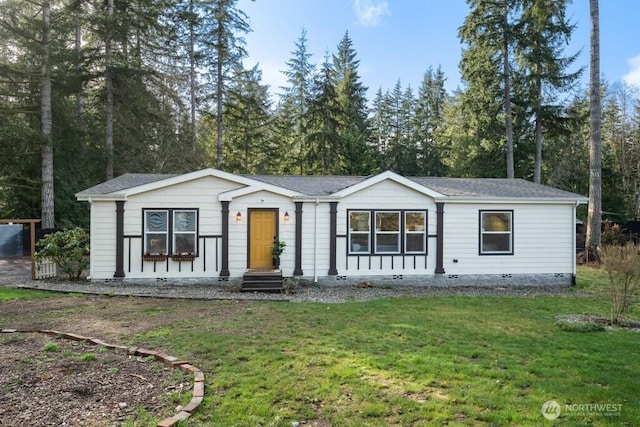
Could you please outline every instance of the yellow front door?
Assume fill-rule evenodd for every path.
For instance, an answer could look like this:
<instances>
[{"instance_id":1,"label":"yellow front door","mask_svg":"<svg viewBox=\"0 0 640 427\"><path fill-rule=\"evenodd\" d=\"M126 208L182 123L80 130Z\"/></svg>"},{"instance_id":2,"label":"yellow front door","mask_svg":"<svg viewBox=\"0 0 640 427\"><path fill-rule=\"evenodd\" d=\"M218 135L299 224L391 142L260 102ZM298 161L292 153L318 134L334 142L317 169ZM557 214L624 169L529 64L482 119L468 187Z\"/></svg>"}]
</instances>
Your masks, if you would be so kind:
<instances>
[{"instance_id":1,"label":"yellow front door","mask_svg":"<svg viewBox=\"0 0 640 427\"><path fill-rule=\"evenodd\" d=\"M271 249L276 235L276 227L277 211L273 210L251 210L249 213L249 231L250 235L249 240L249 268L255 269L264 268L273 268L273 262Z\"/></svg>"}]
</instances>

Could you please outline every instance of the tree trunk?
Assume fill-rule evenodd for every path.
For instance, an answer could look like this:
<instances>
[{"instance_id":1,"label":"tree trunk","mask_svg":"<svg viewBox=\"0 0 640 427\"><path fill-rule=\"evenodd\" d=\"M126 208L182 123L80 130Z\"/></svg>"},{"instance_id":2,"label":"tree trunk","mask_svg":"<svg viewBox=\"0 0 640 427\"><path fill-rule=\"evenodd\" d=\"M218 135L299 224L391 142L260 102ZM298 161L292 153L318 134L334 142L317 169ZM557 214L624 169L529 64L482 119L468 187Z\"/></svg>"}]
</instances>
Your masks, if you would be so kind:
<instances>
[{"instance_id":1,"label":"tree trunk","mask_svg":"<svg viewBox=\"0 0 640 427\"><path fill-rule=\"evenodd\" d=\"M534 177L534 182L540 184L541 182L542 154L543 143L542 126L542 105L541 107L542 99L542 85L539 73L537 73L536 82L536 89L535 134L535 154Z\"/></svg>"},{"instance_id":2,"label":"tree trunk","mask_svg":"<svg viewBox=\"0 0 640 427\"><path fill-rule=\"evenodd\" d=\"M190 21L189 26L189 51L190 59L189 57L190 67L190 120L192 149L195 153L196 147L196 90L197 85L196 74L195 45L195 32L193 18L194 9L193 0L190 0L189 7L189 17Z\"/></svg>"},{"instance_id":3,"label":"tree trunk","mask_svg":"<svg viewBox=\"0 0 640 427\"><path fill-rule=\"evenodd\" d=\"M590 17L591 23L590 46L590 142L589 147L590 169L588 220L586 236L586 248L588 252L596 257L595 261L599 261L599 250L601 242L601 116L600 83L599 32L599 9L598 0L590 0Z\"/></svg>"},{"instance_id":4,"label":"tree trunk","mask_svg":"<svg viewBox=\"0 0 640 427\"><path fill-rule=\"evenodd\" d=\"M223 101L223 72L222 55L219 50L217 61L216 103L217 105L216 121L217 125L217 143L216 147L217 161L217 168L221 170L223 162L223 147L222 143L223 129L222 115Z\"/></svg>"},{"instance_id":5,"label":"tree trunk","mask_svg":"<svg viewBox=\"0 0 640 427\"><path fill-rule=\"evenodd\" d=\"M51 9L50 0L44 0L42 4L43 8L42 12L43 16L42 51L41 78L41 130L44 140L41 152L41 177L42 181L41 194L41 220L42 228L55 228L54 197L53 151L52 134L52 89L50 67L50 33L51 29L50 16Z\"/></svg>"},{"instance_id":6,"label":"tree trunk","mask_svg":"<svg viewBox=\"0 0 640 427\"><path fill-rule=\"evenodd\" d=\"M515 177L514 170L514 155L513 134L511 102L509 50L508 4L505 0L504 21L504 36L503 69L505 108L506 147L505 151L506 159L507 178L513 179Z\"/></svg>"},{"instance_id":7,"label":"tree trunk","mask_svg":"<svg viewBox=\"0 0 640 427\"><path fill-rule=\"evenodd\" d=\"M106 95L106 116L105 139L106 180L114 178L114 158L113 135L114 105L113 82L111 65L111 55L113 31L114 0L108 0L107 8L107 13L108 17L107 22L107 34L105 42L105 73Z\"/></svg>"},{"instance_id":8,"label":"tree trunk","mask_svg":"<svg viewBox=\"0 0 640 427\"><path fill-rule=\"evenodd\" d=\"M82 0L77 0L74 11L75 29L75 51L76 59L75 67L76 77L79 80L75 98L76 104L76 120L78 128L82 136L83 143L86 129L84 106L84 99L82 77L83 68L82 59L82 26L81 22L82 10Z\"/></svg>"}]
</instances>

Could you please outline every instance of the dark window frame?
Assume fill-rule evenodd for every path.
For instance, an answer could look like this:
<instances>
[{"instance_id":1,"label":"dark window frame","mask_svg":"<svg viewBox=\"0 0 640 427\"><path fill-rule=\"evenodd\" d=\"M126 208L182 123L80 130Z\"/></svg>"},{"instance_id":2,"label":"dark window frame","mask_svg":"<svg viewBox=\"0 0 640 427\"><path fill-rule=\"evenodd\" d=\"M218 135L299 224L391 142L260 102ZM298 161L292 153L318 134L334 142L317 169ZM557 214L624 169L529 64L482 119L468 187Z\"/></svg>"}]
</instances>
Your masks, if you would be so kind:
<instances>
[{"instance_id":1,"label":"dark window frame","mask_svg":"<svg viewBox=\"0 0 640 427\"><path fill-rule=\"evenodd\" d=\"M428 209L347 209L346 214L346 223L347 233L346 237L347 251L347 256L424 256L428 255ZM376 248L377 233L376 228L376 213L397 213L399 216L399 232L398 252L377 251ZM406 238L407 234L420 234L418 233L407 233L406 224L406 213L420 213L424 214L424 251L407 251L406 246ZM354 212L363 212L369 214L369 230L367 233L361 232L352 233L350 223L350 215ZM352 251L351 238L352 234L361 235L368 234L368 246L367 251Z\"/></svg>"},{"instance_id":2,"label":"dark window frame","mask_svg":"<svg viewBox=\"0 0 640 427\"><path fill-rule=\"evenodd\" d=\"M513 256L515 252L514 250L515 234L514 225L515 227L514 210L504 209L485 209L483 210L479 210L478 219L478 252L480 256ZM483 248L483 236L493 234L499 235L502 234L508 234L505 232L492 232L483 231L483 214L494 214L496 213L509 214L510 222L509 220L510 229L508 232L510 236L509 241L509 250L505 251L488 251Z\"/></svg>"},{"instance_id":3,"label":"dark window frame","mask_svg":"<svg viewBox=\"0 0 640 427\"><path fill-rule=\"evenodd\" d=\"M162 254L166 256L180 255L175 252L175 237L176 233L174 229L174 216L176 212L195 212L195 243L194 251L191 255L196 257L199 256L199 246L200 226L199 221L200 217L199 212L199 208L142 208L142 256L148 253L154 255L159 253L148 251L147 249L146 212L167 212L167 238L166 251Z\"/></svg>"}]
</instances>

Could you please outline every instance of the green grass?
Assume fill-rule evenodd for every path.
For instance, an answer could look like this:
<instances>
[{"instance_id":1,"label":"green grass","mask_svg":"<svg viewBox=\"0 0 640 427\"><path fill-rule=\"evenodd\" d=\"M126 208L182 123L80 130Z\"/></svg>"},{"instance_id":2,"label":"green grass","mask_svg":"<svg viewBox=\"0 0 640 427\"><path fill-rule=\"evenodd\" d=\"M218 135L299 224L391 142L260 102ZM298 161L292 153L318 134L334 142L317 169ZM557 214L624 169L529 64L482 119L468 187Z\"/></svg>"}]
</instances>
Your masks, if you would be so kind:
<instances>
[{"instance_id":1,"label":"green grass","mask_svg":"<svg viewBox=\"0 0 640 427\"><path fill-rule=\"evenodd\" d=\"M318 421L335 426L534 425L550 423L541 416L542 403L555 399L564 409L567 404L622 404L622 411L614 416L584 413L565 413L559 421L564 425L640 425L640 401L637 384L640 368L636 362L638 334L625 331L576 334L556 327L556 314L580 313L606 315L609 306L600 297L577 297L526 298L456 297L385 300L365 303L311 304L254 303L219 322L216 318L194 318L151 331L135 338L153 348L164 347L174 354L189 358L207 373L207 391L203 406L185 425L259 425L290 426L293 421Z\"/></svg>"},{"instance_id":2,"label":"green grass","mask_svg":"<svg viewBox=\"0 0 640 427\"><path fill-rule=\"evenodd\" d=\"M51 352L56 352L58 349L58 344L56 343L50 342L46 344L45 344L43 348L44 351Z\"/></svg>"},{"instance_id":3,"label":"green grass","mask_svg":"<svg viewBox=\"0 0 640 427\"><path fill-rule=\"evenodd\" d=\"M568 331L557 325L558 314L609 315L609 305L606 299L606 276L599 270L580 267L575 295L560 297L446 297L390 299L361 303L338 304L211 301L179 302L184 314L131 337L128 344L162 351L193 363L206 373L206 390L203 405L180 426L291 426L294 421L336 426L433 426L640 425L640 394L637 386L640 370L637 360L639 334L629 331ZM161 304L127 313L131 321L159 317L171 311ZM566 410L588 404L622 405L620 411L609 417L601 413ZM562 415L555 423L542 418L542 404L550 399L561 404ZM152 425L152 414L139 414ZM640 318L637 308L630 315Z\"/></svg>"},{"instance_id":4,"label":"green grass","mask_svg":"<svg viewBox=\"0 0 640 427\"><path fill-rule=\"evenodd\" d=\"M62 296L67 295L71 296L71 294L66 294L57 292L45 291L23 289L3 287L0 287L0 301L4 301L20 299L34 299L45 298L58 297Z\"/></svg>"},{"instance_id":5,"label":"green grass","mask_svg":"<svg viewBox=\"0 0 640 427\"><path fill-rule=\"evenodd\" d=\"M95 353L87 352L89 353L84 353L78 358L82 361L86 362L93 361L97 360L97 356Z\"/></svg>"}]
</instances>

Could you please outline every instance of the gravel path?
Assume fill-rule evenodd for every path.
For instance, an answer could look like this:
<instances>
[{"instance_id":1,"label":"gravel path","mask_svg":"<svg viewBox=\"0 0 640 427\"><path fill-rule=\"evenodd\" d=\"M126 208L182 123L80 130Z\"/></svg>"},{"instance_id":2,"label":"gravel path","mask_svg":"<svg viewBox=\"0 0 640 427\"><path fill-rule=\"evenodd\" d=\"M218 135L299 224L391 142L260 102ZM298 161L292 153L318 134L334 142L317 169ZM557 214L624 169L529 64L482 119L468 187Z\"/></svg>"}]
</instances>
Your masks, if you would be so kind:
<instances>
[{"instance_id":1,"label":"gravel path","mask_svg":"<svg viewBox=\"0 0 640 427\"><path fill-rule=\"evenodd\" d=\"M97 281L72 282L65 280L39 280L35 281L30 279L29 264L25 258L0 259L0 286L78 293L154 297L167 298L231 300L266 300L300 302L335 303L365 301L383 298L445 296L450 295L514 297L557 296L576 296L581 294L573 288L561 286L479 286L423 286L366 282L359 286L349 285L327 285L307 284L296 287L284 293L246 292L233 291L232 287L225 283L180 283L170 284L165 282Z\"/></svg>"}]
</instances>

